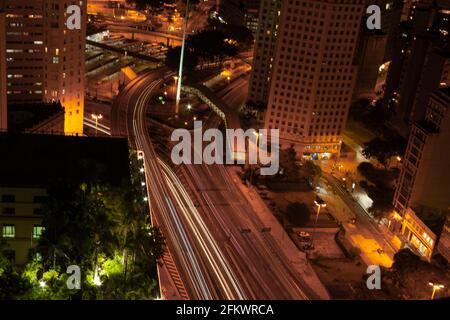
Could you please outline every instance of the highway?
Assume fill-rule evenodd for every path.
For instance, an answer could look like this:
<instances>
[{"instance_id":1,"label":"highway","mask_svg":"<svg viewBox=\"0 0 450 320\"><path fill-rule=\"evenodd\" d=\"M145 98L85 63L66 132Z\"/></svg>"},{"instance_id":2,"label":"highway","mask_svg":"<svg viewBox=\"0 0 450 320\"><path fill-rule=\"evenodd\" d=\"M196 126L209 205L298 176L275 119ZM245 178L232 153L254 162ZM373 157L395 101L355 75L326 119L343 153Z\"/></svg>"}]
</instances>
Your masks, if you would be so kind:
<instances>
[{"instance_id":1,"label":"highway","mask_svg":"<svg viewBox=\"0 0 450 320\"><path fill-rule=\"evenodd\" d=\"M163 170L149 137L145 121L146 107L155 90L159 88L163 81L163 77L167 72L164 68L136 79L128 85L117 100L112 117L112 131L114 135L127 135L136 148L144 153L146 179L148 187L152 211L157 224L161 229L167 240L168 246L187 291L189 299L246 299L246 296L213 237L200 218L194 206L180 183L174 180L175 176L166 165Z\"/></svg>"},{"instance_id":2,"label":"highway","mask_svg":"<svg viewBox=\"0 0 450 320\"><path fill-rule=\"evenodd\" d=\"M293 267L290 258L284 254L275 238L268 232L261 231L272 226L265 225L235 184L242 183L232 178L224 165L183 165L179 175L184 176L193 197L197 200L205 221L227 255L229 263L233 266L248 294L253 299L317 299L318 295L314 291L298 273ZM237 106L245 100L245 79L238 78L226 89L219 91L223 97ZM204 126L203 130L220 126L221 119L214 115L207 121L208 128Z\"/></svg>"},{"instance_id":3,"label":"highway","mask_svg":"<svg viewBox=\"0 0 450 320\"><path fill-rule=\"evenodd\" d=\"M171 75L164 69L160 69L134 79L121 93L115 103L111 117L112 135L126 135L135 146L144 153L146 177L153 216L166 237L169 251L174 260L190 299L316 299L320 298L313 288L306 282L292 265L291 260L280 248L276 239L268 232L261 232L266 227L236 185L240 181L234 181L224 165L187 165L174 168L161 161L155 151L146 124L146 107L151 98L162 84L164 78ZM238 81L231 91L242 91L242 82ZM219 126L219 119L209 122L213 126Z\"/></svg>"}]
</instances>

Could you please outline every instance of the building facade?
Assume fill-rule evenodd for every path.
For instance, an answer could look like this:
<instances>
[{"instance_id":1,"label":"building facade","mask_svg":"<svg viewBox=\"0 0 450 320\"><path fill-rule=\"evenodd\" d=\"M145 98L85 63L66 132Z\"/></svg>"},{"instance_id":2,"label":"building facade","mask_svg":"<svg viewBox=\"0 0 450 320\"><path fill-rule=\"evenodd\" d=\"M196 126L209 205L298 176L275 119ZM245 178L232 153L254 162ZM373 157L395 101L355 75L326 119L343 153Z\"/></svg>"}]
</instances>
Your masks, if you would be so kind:
<instances>
[{"instance_id":1,"label":"building facade","mask_svg":"<svg viewBox=\"0 0 450 320\"><path fill-rule=\"evenodd\" d=\"M406 137L413 123L423 118L429 97L433 91L442 86L448 86L448 61L449 53L448 39L450 12L450 3L421 1L411 5L407 23L403 23L397 35L397 43L386 81L384 100L384 104L396 112L392 122L399 133Z\"/></svg>"},{"instance_id":2,"label":"building facade","mask_svg":"<svg viewBox=\"0 0 450 320\"><path fill-rule=\"evenodd\" d=\"M441 233L438 244L438 251L441 255L445 257L447 261L450 261L450 209L447 215L446 220Z\"/></svg>"},{"instance_id":3,"label":"building facade","mask_svg":"<svg viewBox=\"0 0 450 320\"><path fill-rule=\"evenodd\" d=\"M0 186L0 219L1 235L8 245L7 254L12 261L17 265L24 265L28 260L28 253L30 249L34 247L42 234L43 228L41 224L42 220L41 210L42 204L47 194L45 188L35 187L30 187Z\"/></svg>"},{"instance_id":4,"label":"building facade","mask_svg":"<svg viewBox=\"0 0 450 320\"><path fill-rule=\"evenodd\" d=\"M83 134L84 86L84 57L86 22L86 1L52 0L6 0L6 51L7 55L8 99L8 104L60 101L65 109L65 133L70 134ZM79 5L81 12L81 28L72 30L67 29L67 20L70 15L66 13L67 7L73 4Z\"/></svg>"},{"instance_id":5,"label":"building facade","mask_svg":"<svg viewBox=\"0 0 450 320\"><path fill-rule=\"evenodd\" d=\"M450 190L449 186L450 176L450 170L447 169L450 162L450 150L447 145L450 140L450 88L443 88L436 91L431 97L428 104L428 108L424 119L415 123L412 127L404 159L403 166L398 181L393 203L396 210L401 214L410 208L417 212L425 210L445 214L450 206Z\"/></svg>"},{"instance_id":6,"label":"building facade","mask_svg":"<svg viewBox=\"0 0 450 320\"><path fill-rule=\"evenodd\" d=\"M341 134L345 126L353 92L357 67L354 62L356 45L362 17L365 10L364 1L357 0L311 1L300 1L288 0L283 2L282 7L276 47L270 84L268 103L264 121L265 129L280 129L280 144L283 149L291 147L295 148L298 155L310 156L314 159L328 158L333 154L339 153L341 142Z\"/></svg>"},{"instance_id":7,"label":"building facade","mask_svg":"<svg viewBox=\"0 0 450 320\"><path fill-rule=\"evenodd\" d=\"M6 92L7 94L6 67L6 55L5 30L5 4L4 0L0 0L0 131L5 131L7 128L7 99Z\"/></svg>"},{"instance_id":8,"label":"building facade","mask_svg":"<svg viewBox=\"0 0 450 320\"><path fill-rule=\"evenodd\" d=\"M403 245L407 246L422 256L429 260L434 252L437 237L434 232L430 230L426 224L421 220L411 208L408 208L403 217L399 216L395 216L400 225L399 235Z\"/></svg>"},{"instance_id":9,"label":"building facade","mask_svg":"<svg viewBox=\"0 0 450 320\"><path fill-rule=\"evenodd\" d=\"M252 73L250 80L247 100L256 103L261 104L265 107L267 103L269 92L271 76L276 45L279 19L282 0L263 0L259 9L258 28L256 33L255 42Z\"/></svg>"}]
</instances>

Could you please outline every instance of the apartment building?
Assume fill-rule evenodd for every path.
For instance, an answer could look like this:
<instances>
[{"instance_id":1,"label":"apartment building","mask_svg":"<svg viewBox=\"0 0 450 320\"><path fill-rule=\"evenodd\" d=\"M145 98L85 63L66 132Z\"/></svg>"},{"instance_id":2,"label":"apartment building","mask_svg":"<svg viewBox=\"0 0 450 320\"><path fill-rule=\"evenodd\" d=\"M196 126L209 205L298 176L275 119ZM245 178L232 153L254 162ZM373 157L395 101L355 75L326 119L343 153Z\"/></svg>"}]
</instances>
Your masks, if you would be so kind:
<instances>
[{"instance_id":1,"label":"apartment building","mask_svg":"<svg viewBox=\"0 0 450 320\"><path fill-rule=\"evenodd\" d=\"M295 147L297 154L316 159L326 159L340 152L341 134L345 126L353 92L357 67L354 62L355 52L362 16L365 9L364 1L356 0L309 1L287 0L282 3L279 29L277 35L277 44L272 64L273 68L271 76L267 110L265 115L264 126L269 129L279 129L281 148Z\"/></svg>"},{"instance_id":2,"label":"apartment building","mask_svg":"<svg viewBox=\"0 0 450 320\"><path fill-rule=\"evenodd\" d=\"M28 260L28 252L37 242L43 231L41 209L42 205L47 193L45 188L34 186L23 186L17 187L0 185L0 216L1 236L7 241L8 245L6 255L18 265L24 265Z\"/></svg>"},{"instance_id":3,"label":"apartment building","mask_svg":"<svg viewBox=\"0 0 450 320\"><path fill-rule=\"evenodd\" d=\"M65 109L65 134L83 134L84 86L84 57L86 22L86 1L62 0L6 0L6 41L8 96L8 104L15 104L60 101ZM69 30L66 23L69 16L66 12L68 5L77 4L81 9L81 29Z\"/></svg>"}]
</instances>

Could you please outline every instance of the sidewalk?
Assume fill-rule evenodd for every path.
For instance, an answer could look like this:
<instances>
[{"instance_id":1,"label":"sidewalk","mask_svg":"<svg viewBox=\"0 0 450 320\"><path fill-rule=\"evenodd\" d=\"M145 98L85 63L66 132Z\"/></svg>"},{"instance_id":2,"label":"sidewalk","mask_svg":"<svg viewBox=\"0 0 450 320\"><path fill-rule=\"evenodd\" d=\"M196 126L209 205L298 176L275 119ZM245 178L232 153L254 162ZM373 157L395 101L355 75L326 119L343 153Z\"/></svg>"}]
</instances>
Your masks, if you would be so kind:
<instances>
[{"instance_id":1,"label":"sidewalk","mask_svg":"<svg viewBox=\"0 0 450 320\"><path fill-rule=\"evenodd\" d=\"M236 183L235 184L240 190L252 207L254 211L265 226L271 228L270 234L274 239L276 243L290 263L295 269L301 277L320 299L328 300L330 297L324 286L319 279L312 267L309 263L304 253L297 248L289 236L258 194L253 186L248 187L243 184L238 174L240 168L227 166L226 168Z\"/></svg>"}]
</instances>

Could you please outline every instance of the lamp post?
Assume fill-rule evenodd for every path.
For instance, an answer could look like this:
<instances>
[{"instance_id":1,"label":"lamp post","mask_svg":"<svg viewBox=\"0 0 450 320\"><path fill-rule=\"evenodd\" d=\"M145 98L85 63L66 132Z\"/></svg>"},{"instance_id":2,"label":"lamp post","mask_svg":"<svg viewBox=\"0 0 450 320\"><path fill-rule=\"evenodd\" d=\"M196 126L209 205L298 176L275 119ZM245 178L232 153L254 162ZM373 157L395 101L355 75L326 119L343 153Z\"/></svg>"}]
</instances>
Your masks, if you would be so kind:
<instances>
[{"instance_id":1,"label":"lamp post","mask_svg":"<svg viewBox=\"0 0 450 320\"><path fill-rule=\"evenodd\" d=\"M98 121L102 119L103 118L102 114L92 114L91 116L95 121L96 127L95 125L96 132L95 130L95 135L97 135L98 129Z\"/></svg>"},{"instance_id":2,"label":"lamp post","mask_svg":"<svg viewBox=\"0 0 450 320\"><path fill-rule=\"evenodd\" d=\"M402 160L403 159L399 156L396 157L397 163L397 168L399 168L400 164Z\"/></svg>"},{"instance_id":3,"label":"lamp post","mask_svg":"<svg viewBox=\"0 0 450 320\"><path fill-rule=\"evenodd\" d=\"M175 117L177 117L179 112L179 108L181 93L181 86L183 69L184 53L185 49L186 35L187 25L189 13L189 0L187 0L186 3L186 9L184 21L184 28L183 33L181 50L180 57L179 69L178 74L177 91L176 96L175 113Z\"/></svg>"},{"instance_id":4,"label":"lamp post","mask_svg":"<svg viewBox=\"0 0 450 320\"><path fill-rule=\"evenodd\" d=\"M257 154L259 138L262 134L263 133L258 133L257 131L253 131L253 135L254 134L256 138L255 147L255 153ZM253 167L251 163L250 165L251 170L250 183L251 185L253 181L253 179L254 171L252 167Z\"/></svg>"},{"instance_id":5,"label":"lamp post","mask_svg":"<svg viewBox=\"0 0 450 320\"><path fill-rule=\"evenodd\" d=\"M444 285L436 283L430 282L429 281L429 285L433 288L431 298L431 300L435 300L434 299L436 291L440 290L444 288Z\"/></svg>"},{"instance_id":6,"label":"lamp post","mask_svg":"<svg viewBox=\"0 0 450 320\"><path fill-rule=\"evenodd\" d=\"M178 76L174 76L174 78L173 76L174 80L173 93L174 97L176 97L177 84L178 80Z\"/></svg>"},{"instance_id":7,"label":"lamp post","mask_svg":"<svg viewBox=\"0 0 450 320\"><path fill-rule=\"evenodd\" d=\"M318 217L320 213L321 208L326 207L326 203L320 198L318 197L314 202L314 203L317 208L315 221L314 226L313 233L311 237L311 248L313 245L314 235L315 235L318 218Z\"/></svg>"}]
</instances>

